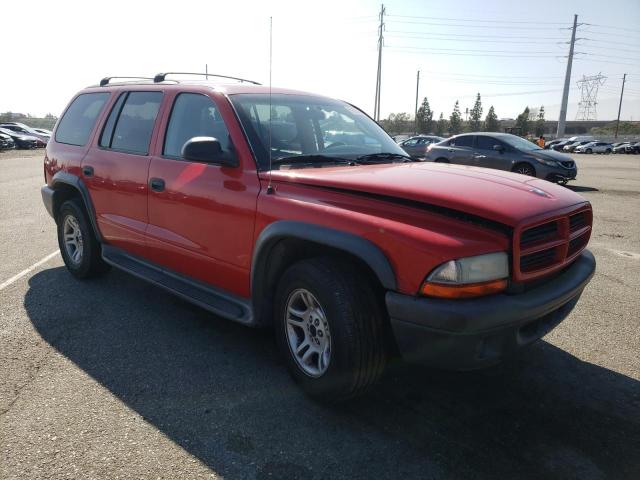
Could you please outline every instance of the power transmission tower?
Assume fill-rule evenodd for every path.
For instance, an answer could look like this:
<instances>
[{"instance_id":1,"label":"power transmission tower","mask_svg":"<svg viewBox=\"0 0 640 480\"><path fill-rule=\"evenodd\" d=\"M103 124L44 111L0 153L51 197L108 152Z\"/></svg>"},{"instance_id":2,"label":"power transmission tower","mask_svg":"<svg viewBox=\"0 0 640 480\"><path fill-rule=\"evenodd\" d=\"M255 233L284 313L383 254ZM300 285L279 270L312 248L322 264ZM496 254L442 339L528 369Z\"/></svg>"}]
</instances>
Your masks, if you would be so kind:
<instances>
[{"instance_id":1,"label":"power transmission tower","mask_svg":"<svg viewBox=\"0 0 640 480\"><path fill-rule=\"evenodd\" d=\"M380 118L380 103L381 81L381 69L382 57L384 22L384 15L386 11L384 4L382 4L379 16L380 22L378 32L379 33L378 40L378 59L377 72L376 87L374 109L374 120L379 122Z\"/></svg>"},{"instance_id":2,"label":"power transmission tower","mask_svg":"<svg viewBox=\"0 0 640 480\"><path fill-rule=\"evenodd\" d=\"M574 20L572 29L572 33L565 77L561 106L557 130L557 137L561 137L564 136L567 110L568 98L571 75L572 64L574 52L574 48L576 37L577 24L578 14L574 15Z\"/></svg>"},{"instance_id":3,"label":"power transmission tower","mask_svg":"<svg viewBox=\"0 0 640 480\"><path fill-rule=\"evenodd\" d=\"M577 84L581 92L581 98L578 104L578 111L576 116L576 120L581 120L588 121L597 119L597 113L596 109L597 103L597 97L599 86L603 85L607 77L600 74L591 76L588 77L583 75L583 78L577 82Z\"/></svg>"},{"instance_id":4,"label":"power transmission tower","mask_svg":"<svg viewBox=\"0 0 640 480\"><path fill-rule=\"evenodd\" d=\"M623 76L623 80L622 85L620 98L619 107L617 118L615 133L615 137L613 138L617 139L620 119L621 109L624 90L624 87L626 79L626 72Z\"/></svg>"}]
</instances>

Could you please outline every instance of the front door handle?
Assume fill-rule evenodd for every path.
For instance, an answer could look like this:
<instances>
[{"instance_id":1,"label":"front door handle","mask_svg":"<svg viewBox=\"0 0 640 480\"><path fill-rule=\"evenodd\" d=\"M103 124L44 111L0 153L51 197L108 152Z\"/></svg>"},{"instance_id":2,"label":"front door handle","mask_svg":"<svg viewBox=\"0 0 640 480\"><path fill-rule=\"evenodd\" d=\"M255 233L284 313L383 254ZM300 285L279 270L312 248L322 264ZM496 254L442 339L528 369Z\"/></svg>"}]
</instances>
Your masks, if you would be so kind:
<instances>
[{"instance_id":1,"label":"front door handle","mask_svg":"<svg viewBox=\"0 0 640 480\"><path fill-rule=\"evenodd\" d=\"M94 169L92 166L86 165L82 167L83 176L90 177L94 175Z\"/></svg>"},{"instance_id":2,"label":"front door handle","mask_svg":"<svg viewBox=\"0 0 640 480\"><path fill-rule=\"evenodd\" d=\"M486 158L486 155L476 154L475 153L474 158L479 159Z\"/></svg>"},{"instance_id":3,"label":"front door handle","mask_svg":"<svg viewBox=\"0 0 640 480\"><path fill-rule=\"evenodd\" d=\"M149 181L149 186L152 190L156 192L160 192L164 191L165 187L165 183L163 179L157 178L151 178Z\"/></svg>"}]
</instances>

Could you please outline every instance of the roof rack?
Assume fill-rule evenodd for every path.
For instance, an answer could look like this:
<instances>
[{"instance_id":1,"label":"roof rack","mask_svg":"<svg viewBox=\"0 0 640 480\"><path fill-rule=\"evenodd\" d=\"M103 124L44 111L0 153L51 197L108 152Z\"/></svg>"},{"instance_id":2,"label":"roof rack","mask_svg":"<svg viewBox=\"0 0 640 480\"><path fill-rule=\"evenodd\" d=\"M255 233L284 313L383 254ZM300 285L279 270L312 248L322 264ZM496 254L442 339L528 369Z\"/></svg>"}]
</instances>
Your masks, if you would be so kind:
<instances>
[{"instance_id":1,"label":"roof rack","mask_svg":"<svg viewBox=\"0 0 640 480\"><path fill-rule=\"evenodd\" d=\"M110 77L106 77L100 80L99 86L105 86L109 84L111 80L116 79L126 79L149 80L153 79L151 77L129 76L114 76Z\"/></svg>"},{"instance_id":2,"label":"roof rack","mask_svg":"<svg viewBox=\"0 0 640 480\"><path fill-rule=\"evenodd\" d=\"M237 77L222 75L207 73L180 72L179 72L167 72L163 73L158 73L153 79L154 83L157 83L165 81L167 75L191 75L222 78L234 80L241 82L251 83L257 85L262 85L258 82L254 81Z\"/></svg>"}]
</instances>

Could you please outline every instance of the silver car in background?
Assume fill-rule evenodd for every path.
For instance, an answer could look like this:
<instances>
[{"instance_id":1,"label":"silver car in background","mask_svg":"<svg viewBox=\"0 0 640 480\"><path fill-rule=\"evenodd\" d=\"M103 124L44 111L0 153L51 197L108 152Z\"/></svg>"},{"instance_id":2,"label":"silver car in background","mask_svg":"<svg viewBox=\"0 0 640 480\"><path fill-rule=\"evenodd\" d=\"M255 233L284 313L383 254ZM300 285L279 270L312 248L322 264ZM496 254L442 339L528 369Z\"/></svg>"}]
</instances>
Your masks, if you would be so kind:
<instances>
[{"instance_id":1,"label":"silver car in background","mask_svg":"<svg viewBox=\"0 0 640 480\"><path fill-rule=\"evenodd\" d=\"M491 133L479 132L458 135L437 144L429 146L426 157L427 161L475 166L510 171L547 180L561 184L565 184L570 180L575 179L577 174L576 164L570 156L551 150L545 150L533 143L515 135L503 133Z\"/></svg>"},{"instance_id":2,"label":"silver car in background","mask_svg":"<svg viewBox=\"0 0 640 480\"><path fill-rule=\"evenodd\" d=\"M608 154L612 153L613 147L612 143L595 141L576 147L574 151L576 153L585 153L589 154L594 153L601 153Z\"/></svg>"},{"instance_id":3,"label":"silver car in background","mask_svg":"<svg viewBox=\"0 0 640 480\"><path fill-rule=\"evenodd\" d=\"M405 140L398 143L400 147L404 149L407 153L407 154L413 158L424 158L426 154L429 145L440 142L445 139L441 137L428 135L418 135Z\"/></svg>"}]
</instances>

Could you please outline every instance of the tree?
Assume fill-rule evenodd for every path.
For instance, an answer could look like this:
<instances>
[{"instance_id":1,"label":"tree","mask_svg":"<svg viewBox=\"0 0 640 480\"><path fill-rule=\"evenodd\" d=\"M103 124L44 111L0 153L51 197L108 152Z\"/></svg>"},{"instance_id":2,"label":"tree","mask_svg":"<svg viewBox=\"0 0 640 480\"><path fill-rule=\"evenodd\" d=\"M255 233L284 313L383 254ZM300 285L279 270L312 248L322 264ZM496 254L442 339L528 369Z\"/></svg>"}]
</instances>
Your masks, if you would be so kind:
<instances>
[{"instance_id":1,"label":"tree","mask_svg":"<svg viewBox=\"0 0 640 480\"><path fill-rule=\"evenodd\" d=\"M461 132L462 128L462 122L459 105L459 101L456 101L451 115L449 121L449 132L451 135L455 135Z\"/></svg>"},{"instance_id":2,"label":"tree","mask_svg":"<svg viewBox=\"0 0 640 480\"><path fill-rule=\"evenodd\" d=\"M515 127L519 128L521 136L526 136L529 132L529 107L527 106L523 112L517 117Z\"/></svg>"},{"instance_id":3,"label":"tree","mask_svg":"<svg viewBox=\"0 0 640 480\"><path fill-rule=\"evenodd\" d=\"M438 120L436 126L436 135L441 136L442 136L447 132L448 126L447 121L444 117L442 112L441 112Z\"/></svg>"},{"instance_id":4,"label":"tree","mask_svg":"<svg viewBox=\"0 0 640 480\"><path fill-rule=\"evenodd\" d=\"M433 112L430 107L427 97L424 97L421 105L417 113L417 127L418 133L431 133L433 130Z\"/></svg>"},{"instance_id":5,"label":"tree","mask_svg":"<svg viewBox=\"0 0 640 480\"><path fill-rule=\"evenodd\" d=\"M482 122L481 118L483 111L480 93L478 93L473 107L470 112L469 127L470 131L480 131Z\"/></svg>"},{"instance_id":6,"label":"tree","mask_svg":"<svg viewBox=\"0 0 640 480\"><path fill-rule=\"evenodd\" d=\"M541 106L538 113L535 125L535 133L538 137L542 135L544 135L545 125L545 113L544 106Z\"/></svg>"},{"instance_id":7,"label":"tree","mask_svg":"<svg viewBox=\"0 0 640 480\"><path fill-rule=\"evenodd\" d=\"M485 119L484 126L484 130L490 132L495 132L499 131L499 122L493 106L490 106L490 108Z\"/></svg>"}]
</instances>

